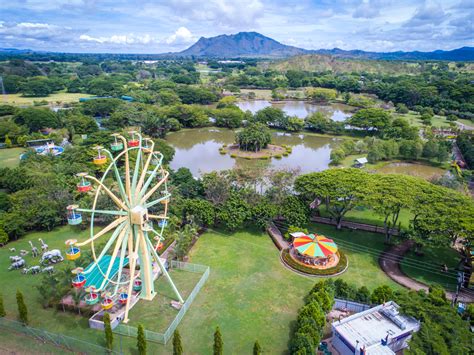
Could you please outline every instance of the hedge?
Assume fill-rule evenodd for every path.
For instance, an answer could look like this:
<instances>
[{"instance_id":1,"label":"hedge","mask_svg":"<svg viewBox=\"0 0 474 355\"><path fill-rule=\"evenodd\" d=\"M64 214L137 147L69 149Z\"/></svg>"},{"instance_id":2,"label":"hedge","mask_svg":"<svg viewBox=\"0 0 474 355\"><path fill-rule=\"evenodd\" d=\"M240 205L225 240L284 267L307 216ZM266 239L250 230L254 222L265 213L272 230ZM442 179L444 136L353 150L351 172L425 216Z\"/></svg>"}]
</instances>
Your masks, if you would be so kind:
<instances>
[{"instance_id":1,"label":"hedge","mask_svg":"<svg viewBox=\"0 0 474 355\"><path fill-rule=\"evenodd\" d=\"M286 265L297 271L307 274L311 275L315 275L328 276L339 274L345 271L347 267L348 263L347 257L342 251L338 251L337 253L339 257L339 263L335 266L331 268L325 269L316 269L305 266L300 264L293 259L290 254L288 249L284 249L281 254L282 258Z\"/></svg>"}]
</instances>

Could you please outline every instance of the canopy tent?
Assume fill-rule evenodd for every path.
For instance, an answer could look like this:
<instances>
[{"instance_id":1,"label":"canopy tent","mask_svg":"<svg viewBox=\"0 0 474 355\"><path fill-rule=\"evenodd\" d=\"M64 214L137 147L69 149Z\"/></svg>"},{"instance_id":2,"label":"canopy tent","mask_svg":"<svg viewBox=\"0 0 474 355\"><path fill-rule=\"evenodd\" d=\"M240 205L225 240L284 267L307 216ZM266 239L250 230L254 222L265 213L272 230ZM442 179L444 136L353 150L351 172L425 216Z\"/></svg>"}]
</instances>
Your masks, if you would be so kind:
<instances>
[{"instance_id":1,"label":"canopy tent","mask_svg":"<svg viewBox=\"0 0 474 355\"><path fill-rule=\"evenodd\" d=\"M294 233L291 235L294 236L293 245L296 250L302 255L305 255L313 258L324 257L335 254L338 250L337 246L334 241L322 235L315 234L311 234L307 235L300 232Z\"/></svg>"}]
</instances>

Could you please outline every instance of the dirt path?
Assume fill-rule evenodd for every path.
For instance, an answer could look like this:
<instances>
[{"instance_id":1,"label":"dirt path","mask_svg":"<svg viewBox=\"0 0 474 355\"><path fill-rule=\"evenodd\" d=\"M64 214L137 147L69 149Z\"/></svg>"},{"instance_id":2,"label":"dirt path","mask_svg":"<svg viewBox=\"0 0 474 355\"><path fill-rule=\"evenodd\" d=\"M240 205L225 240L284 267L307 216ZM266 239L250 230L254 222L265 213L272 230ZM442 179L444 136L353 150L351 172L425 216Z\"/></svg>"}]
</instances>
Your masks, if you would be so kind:
<instances>
[{"instance_id":1,"label":"dirt path","mask_svg":"<svg viewBox=\"0 0 474 355\"><path fill-rule=\"evenodd\" d=\"M394 246L380 255L379 259L379 263L383 271L393 280L399 284L410 289L418 291L419 290L429 291L429 286L410 278L401 271L400 262L413 245L415 243L411 240L407 240L402 243ZM458 296L458 301L470 303L474 303L474 298L471 294L467 294L464 290ZM456 297L454 292L447 292L447 297L451 300Z\"/></svg>"}]
</instances>

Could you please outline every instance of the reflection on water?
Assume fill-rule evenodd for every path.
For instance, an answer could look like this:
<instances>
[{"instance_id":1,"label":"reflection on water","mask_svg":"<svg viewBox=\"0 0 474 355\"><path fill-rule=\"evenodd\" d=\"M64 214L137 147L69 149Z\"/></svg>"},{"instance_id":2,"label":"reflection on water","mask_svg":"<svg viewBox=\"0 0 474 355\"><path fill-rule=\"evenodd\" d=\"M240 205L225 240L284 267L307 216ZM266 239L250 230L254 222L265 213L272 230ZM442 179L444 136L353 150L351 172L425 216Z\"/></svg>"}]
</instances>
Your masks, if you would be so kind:
<instances>
[{"instance_id":1,"label":"reflection on water","mask_svg":"<svg viewBox=\"0 0 474 355\"><path fill-rule=\"evenodd\" d=\"M302 101L287 101L272 103L265 100L255 100L251 101L239 101L236 105L244 111L248 110L253 113L270 106L276 107L282 109L287 115L294 116L301 118L305 118L312 113L320 111L335 121L344 121L352 115L349 112L350 107L343 104L319 105L314 104Z\"/></svg>"},{"instance_id":2,"label":"reflection on water","mask_svg":"<svg viewBox=\"0 0 474 355\"><path fill-rule=\"evenodd\" d=\"M224 170L239 166L245 167L264 166L279 168L285 167L292 168L300 168L301 173L324 170L328 168L331 151L337 143L337 139L333 138L315 136L303 133L297 133L293 134L273 131L273 143L280 145L285 144L291 146L293 150L289 156L281 159L261 160L250 160L239 158L232 158L228 155L221 155L218 150L223 144L232 144L235 140L235 132L227 129L203 128L202 129L184 130L168 134L167 140L176 150L174 158L170 164L171 168L176 170L181 167L188 167L194 176L199 176L203 173L219 170Z\"/></svg>"}]
</instances>

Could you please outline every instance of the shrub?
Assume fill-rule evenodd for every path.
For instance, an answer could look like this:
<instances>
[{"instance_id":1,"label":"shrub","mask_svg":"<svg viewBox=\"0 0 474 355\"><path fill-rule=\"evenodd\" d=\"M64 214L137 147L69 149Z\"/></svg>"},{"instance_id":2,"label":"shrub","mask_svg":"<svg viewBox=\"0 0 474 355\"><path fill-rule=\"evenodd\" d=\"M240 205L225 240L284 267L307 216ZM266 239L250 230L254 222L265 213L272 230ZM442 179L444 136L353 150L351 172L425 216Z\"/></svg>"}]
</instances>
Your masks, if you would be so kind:
<instances>
[{"instance_id":1,"label":"shrub","mask_svg":"<svg viewBox=\"0 0 474 355\"><path fill-rule=\"evenodd\" d=\"M273 157L276 159L282 159L282 155L280 154L278 154Z\"/></svg>"},{"instance_id":2,"label":"shrub","mask_svg":"<svg viewBox=\"0 0 474 355\"><path fill-rule=\"evenodd\" d=\"M137 337L137 348L139 355L146 355L147 346L146 342L145 333L143 325L139 324L138 326Z\"/></svg>"},{"instance_id":3,"label":"shrub","mask_svg":"<svg viewBox=\"0 0 474 355\"><path fill-rule=\"evenodd\" d=\"M113 335L110 322L110 315L107 311L106 313L105 311L103 319L104 325L105 338L106 346L107 349L112 350L113 348Z\"/></svg>"},{"instance_id":4,"label":"shrub","mask_svg":"<svg viewBox=\"0 0 474 355\"><path fill-rule=\"evenodd\" d=\"M1 293L0 295L0 317L5 317L6 313L5 311L3 299L3 295Z\"/></svg>"},{"instance_id":5,"label":"shrub","mask_svg":"<svg viewBox=\"0 0 474 355\"><path fill-rule=\"evenodd\" d=\"M217 327L215 333L214 332L214 337L213 354L216 355L222 355L223 353L223 342L219 327Z\"/></svg>"},{"instance_id":6,"label":"shrub","mask_svg":"<svg viewBox=\"0 0 474 355\"><path fill-rule=\"evenodd\" d=\"M21 291L17 290L16 297L19 315L19 320L23 323L27 325L28 323L28 311L25 303L24 300L23 293L22 295Z\"/></svg>"},{"instance_id":7,"label":"shrub","mask_svg":"<svg viewBox=\"0 0 474 355\"><path fill-rule=\"evenodd\" d=\"M253 355L260 355L262 354L262 350L260 345L258 341L258 339L254 344L253 351Z\"/></svg>"},{"instance_id":8,"label":"shrub","mask_svg":"<svg viewBox=\"0 0 474 355\"><path fill-rule=\"evenodd\" d=\"M183 352L180 334L178 330L175 330L173 337L173 355L179 355L183 354Z\"/></svg>"},{"instance_id":9,"label":"shrub","mask_svg":"<svg viewBox=\"0 0 474 355\"><path fill-rule=\"evenodd\" d=\"M381 304L391 300L393 297L393 290L387 285L383 285L374 289L372 293L371 299L372 303L377 304Z\"/></svg>"}]
</instances>

